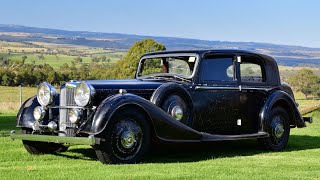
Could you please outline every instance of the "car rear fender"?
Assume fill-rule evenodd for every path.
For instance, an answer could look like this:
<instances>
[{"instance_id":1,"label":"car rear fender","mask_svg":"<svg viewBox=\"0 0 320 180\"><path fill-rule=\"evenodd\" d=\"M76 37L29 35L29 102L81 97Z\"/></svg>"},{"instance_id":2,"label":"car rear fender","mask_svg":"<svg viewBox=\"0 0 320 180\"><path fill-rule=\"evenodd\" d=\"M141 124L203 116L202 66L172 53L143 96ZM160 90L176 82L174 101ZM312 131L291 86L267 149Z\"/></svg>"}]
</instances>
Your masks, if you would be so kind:
<instances>
[{"instance_id":1,"label":"car rear fender","mask_svg":"<svg viewBox=\"0 0 320 180\"><path fill-rule=\"evenodd\" d=\"M95 135L102 133L115 113L121 113L117 110L125 110L126 107L131 106L138 107L145 112L151 122L152 127L155 135L158 138L165 141L173 141L186 140L195 141L200 139L202 135L200 132L196 131L189 127L175 120L169 115L160 108L155 105L149 101L139 96L127 93L125 94L119 94L111 96L105 99L99 106L96 111L92 121L92 125L90 130L90 134Z\"/></svg>"},{"instance_id":2,"label":"car rear fender","mask_svg":"<svg viewBox=\"0 0 320 180\"><path fill-rule=\"evenodd\" d=\"M290 117L290 123L291 127L297 127L301 128L302 127L306 127L306 125L301 115L293 98L287 93L281 90L276 90L278 91L273 92L266 101L262 108L260 112L260 122L261 120L260 127L260 131L266 131L266 123L269 117L270 112L272 108L276 106L280 106L284 108L288 113Z\"/></svg>"}]
</instances>

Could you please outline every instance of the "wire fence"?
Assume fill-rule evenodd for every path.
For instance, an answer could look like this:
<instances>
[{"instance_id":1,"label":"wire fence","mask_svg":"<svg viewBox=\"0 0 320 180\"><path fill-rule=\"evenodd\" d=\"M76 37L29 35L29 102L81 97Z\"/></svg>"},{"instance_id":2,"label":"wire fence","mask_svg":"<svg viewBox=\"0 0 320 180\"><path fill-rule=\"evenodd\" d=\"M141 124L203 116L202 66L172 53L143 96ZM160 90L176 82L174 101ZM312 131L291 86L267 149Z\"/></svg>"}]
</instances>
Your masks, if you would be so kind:
<instances>
[{"instance_id":1,"label":"wire fence","mask_svg":"<svg viewBox=\"0 0 320 180\"><path fill-rule=\"evenodd\" d=\"M0 114L12 113L16 113L19 109L22 103L32 96L36 95L37 88L36 87L32 87L6 86L0 86Z\"/></svg>"}]
</instances>

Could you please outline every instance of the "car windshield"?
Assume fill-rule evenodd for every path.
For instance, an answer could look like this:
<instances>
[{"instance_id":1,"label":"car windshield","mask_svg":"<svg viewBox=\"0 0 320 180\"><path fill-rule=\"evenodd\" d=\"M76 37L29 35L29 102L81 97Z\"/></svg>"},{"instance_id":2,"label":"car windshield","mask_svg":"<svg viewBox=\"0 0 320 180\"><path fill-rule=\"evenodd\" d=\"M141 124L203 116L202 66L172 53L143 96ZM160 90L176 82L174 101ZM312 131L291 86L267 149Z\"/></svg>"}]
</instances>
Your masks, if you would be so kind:
<instances>
[{"instance_id":1,"label":"car windshield","mask_svg":"<svg viewBox=\"0 0 320 180\"><path fill-rule=\"evenodd\" d=\"M194 68L196 61L196 56L194 55L192 56L174 56L158 57L154 57L142 59L137 75L138 78L149 78L170 77L174 77L189 78L193 75Z\"/></svg>"}]
</instances>

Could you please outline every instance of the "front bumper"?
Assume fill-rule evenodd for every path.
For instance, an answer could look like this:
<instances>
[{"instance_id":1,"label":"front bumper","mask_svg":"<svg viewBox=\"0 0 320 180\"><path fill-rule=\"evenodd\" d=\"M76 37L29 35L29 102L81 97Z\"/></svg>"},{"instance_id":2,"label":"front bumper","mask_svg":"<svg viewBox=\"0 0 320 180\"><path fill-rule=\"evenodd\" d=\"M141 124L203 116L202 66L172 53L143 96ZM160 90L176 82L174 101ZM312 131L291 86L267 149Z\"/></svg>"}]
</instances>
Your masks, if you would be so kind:
<instances>
[{"instance_id":1,"label":"front bumper","mask_svg":"<svg viewBox=\"0 0 320 180\"><path fill-rule=\"evenodd\" d=\"M72 137L58 136L44 135L26 134L20 133L16 133L14 130L10 132L10 136L13 140L18 139L32 141L46 142L59 143L63 143L75 145L93 145L100 144L100 138L92 137L93 136L85 137Z\"/></svg>"}]
</instances>

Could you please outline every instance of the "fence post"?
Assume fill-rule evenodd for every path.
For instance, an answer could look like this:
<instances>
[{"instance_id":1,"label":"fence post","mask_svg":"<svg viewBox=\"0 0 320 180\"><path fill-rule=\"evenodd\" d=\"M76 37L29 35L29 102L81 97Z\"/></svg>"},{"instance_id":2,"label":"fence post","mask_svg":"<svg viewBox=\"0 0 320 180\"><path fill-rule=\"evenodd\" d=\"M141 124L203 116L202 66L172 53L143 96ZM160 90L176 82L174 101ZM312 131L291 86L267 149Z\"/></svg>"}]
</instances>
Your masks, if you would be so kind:
<instances>
[{"instance_id":1,"label":"fence post","mask_svg":"<svg viewBox=\"0 0 320 180\"><path fill-rule=\"evenodd\" d=\"M23 86L19 85L20 93L20 108L22 105L22 87Z\"/></svg>"}]
</instances>

